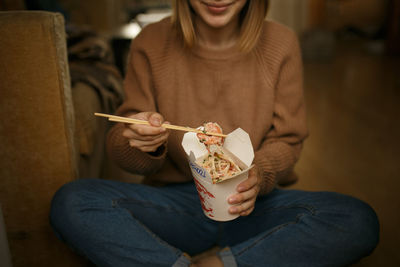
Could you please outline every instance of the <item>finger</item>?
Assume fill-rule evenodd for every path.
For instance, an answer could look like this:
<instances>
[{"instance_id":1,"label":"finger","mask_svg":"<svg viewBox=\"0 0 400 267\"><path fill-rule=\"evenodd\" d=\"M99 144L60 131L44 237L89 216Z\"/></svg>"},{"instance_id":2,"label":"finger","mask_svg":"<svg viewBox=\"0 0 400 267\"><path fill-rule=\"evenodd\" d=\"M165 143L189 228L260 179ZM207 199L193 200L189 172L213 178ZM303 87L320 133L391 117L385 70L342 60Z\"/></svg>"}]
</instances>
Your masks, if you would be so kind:
<instances>
[{"instance_id":1,"label":"finger","mask_svg":"<svg viewBox=\"0 0 400 267\"><path fill-rule=\"evenodd\" d=\"M158 127L147 125L130 124L128 127L130 129L138 135L143 136L155 136L160 134L166 132L166 129L162 127Z\"/></svg>"},{"instance_id":2,"label":"finger","mask_svg":"<svg viewBox=\"0 0 400 267\"><path fill-rule=\"evenodd\" d=\"M161 137L167 135L168 137L169 133L167 132L160 133L157 135L141 135L129 128L128 128L124 130L122 134L125 138L130 139L134 139L144 141L149 141L160 138Z\"/></svg>"},{"instance_id":3,"label":"finger","mask_svg":"<svg viewBox=\"0 0 400 267\"><path fill-rule=\"evenodd\" d=\"M154 113L150 114L150 115L148 120L151 125L156 127L160 127L164 121L164 119L162 115L158 113Z\"/></svg>"},{"instance_id":4,"label":"finger","mask_svg":"<svg viewBox=\"0 0 400 267\"><path fill-rule=\"evenodd\" d=\"M135 119L144 120L150 122L150 118L154 115L160 119L162 123L163 119L164 120L162 115L158 113L153 111L148 111L150 112L142 112L134 114L128 117ZM156 115L157 114L159 115Z\"/></svg>"},{"instance_id":5,"label":"finger","mask_svg":"<svg viewBox=\"0 0 400 267\"><path fill-rule=\"evenodd\" d=\"M247 179L240 183L237 187L237 191L239 192L243 192L248 190L258 184L258 178L256 173L252 170L249 171L249 175Z\"/></svg>"},{"instance_id":6,"label":"finger","mask_svg":"<svg viewBox=\"0 0 400 267\"><path fill-rule=\"evenodd\" d=\"M166 129L160 126L164 123L164 117L160 114L156 112L141 112L136 114L129 116L130 118L143 120L148 121L150 125L144 125L130 124L129 127L131 128L139 134L144 135L152 135L164 132L166 131ZM151 132L146 132L150 130Z\"/></svg>"},{"instance_id":7,"label":"finger","mask_svg":"<svg viewBox=\"0 0 400 267\"><path fill-rule=\"evenodd\" d=\"M246 191L236 194L233 195L228 198L228 203L231 204L239 204L246 201L257 197L259 191L259 187L257 186L253 186L253 187Z\"/></svg>"},{"instance_id":8,"label":"finger","mask_svg":"<svg viewBox=\"0 0 400 267\"><path fill-rule=\"evenodd\" d=\"M161 146L165 144L165 142L161 142L153 145L148 146L144 145L140 146L137 147L135 144L130 141L131 146L132 146L138 149L143 152L154 152Z\"/></svg>"},{"instance_id":9,"label":"finger","mask_svg":"<svg viewBox=\"0 0 400 267\"><path fill-rule=\"evenodd\" d=\"M159 137L152 140L146 140L130 139L129 142L130 146L138 148L145 147L157 146L157 147L166 142L168 138L168 135L163 135Z\"/></svg>"},{"instance_id":10,"label":"finger","mask_svg":"<svg viewBox=\"0 0 400 267\"><path fill-rule=\"evenodd\" d=\"M239 215L242 216L248 216L252 211L253 213L254 207L253 205L253 207L247 210L240 213Z\"/></svg>"},{"instance_id":11,"label":"finger","mask_svg":"<svg viewBox=\"0 0 400 267\"><path fill-rule=\"evenodd\" d=\"M251 213L248 211L252 211L254 209L255 199L256 198L254 198L239 204L241 205L236 205L229 208L229 212L232 214L238 214L247 213Z\"/></svg>"}]
</instances>

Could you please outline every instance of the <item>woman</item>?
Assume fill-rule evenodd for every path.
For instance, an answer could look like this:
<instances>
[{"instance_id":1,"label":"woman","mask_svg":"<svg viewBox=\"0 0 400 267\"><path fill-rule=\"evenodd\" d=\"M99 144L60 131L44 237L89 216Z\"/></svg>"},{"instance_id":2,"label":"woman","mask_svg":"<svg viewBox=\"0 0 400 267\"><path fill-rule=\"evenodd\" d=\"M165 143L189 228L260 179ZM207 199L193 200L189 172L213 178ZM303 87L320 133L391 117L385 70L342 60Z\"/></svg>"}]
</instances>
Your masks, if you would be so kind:
<instances>
[{"instance_id":1,"label":"woman","mask_svg":"<svg viewBox=\"0 0 400 267\"><path fill-rule=\"evenodd\" d=\"M299 45L294 33L282 25L264 20L268 9L268 0L175 0L173 4L173 17L147 26L132 43L124 86L126 98L116 114L149 121L151 126L116 124L109 133L107 147L110 155L122 168L145 176L144 184L127 184L114 181L96 180L81 180L65 185L56 195L52 203L51 221L54 228L62 239L99 266L341 266L348 265L371 253L378 241L379 226L375 213L367 204L351 197L329 192L309 192L277 189L276 185L294 181L293 168L299 157L303 142L307 135L302 87L302 65ZM198 126L208 121L218 122L226 133L240 127L250 134L255 152L254 168L245 181L238 185L236 194L228 199L229 203L237 204L228 211L242 216L226 223L213 221L204 217L184 152L181 146L182 133L159 127L166 119L178 125ZM217 254L192 262L190 255L196 255L216 245L222 248Z\"/></svg>"}]
</instances>

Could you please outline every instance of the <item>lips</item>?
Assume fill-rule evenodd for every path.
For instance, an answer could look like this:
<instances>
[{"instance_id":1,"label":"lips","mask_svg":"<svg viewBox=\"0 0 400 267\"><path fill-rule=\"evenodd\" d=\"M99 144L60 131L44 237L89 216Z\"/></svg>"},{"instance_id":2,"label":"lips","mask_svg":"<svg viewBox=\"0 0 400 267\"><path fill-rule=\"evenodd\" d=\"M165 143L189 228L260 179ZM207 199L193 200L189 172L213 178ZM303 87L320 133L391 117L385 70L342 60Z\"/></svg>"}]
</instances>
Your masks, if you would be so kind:
<instances>
[{"instance_id":1,"label":"lips","mask_svg":"<svg viewBox=\"0 0 400 267\"><path fill-rule=\"evenodd\" d=\"M218 14L222 13L227 10L232 3L227 3L225 4L221 3L203 3L205 4L207 8L211 13Z\"/></svg>"}]
</instances>

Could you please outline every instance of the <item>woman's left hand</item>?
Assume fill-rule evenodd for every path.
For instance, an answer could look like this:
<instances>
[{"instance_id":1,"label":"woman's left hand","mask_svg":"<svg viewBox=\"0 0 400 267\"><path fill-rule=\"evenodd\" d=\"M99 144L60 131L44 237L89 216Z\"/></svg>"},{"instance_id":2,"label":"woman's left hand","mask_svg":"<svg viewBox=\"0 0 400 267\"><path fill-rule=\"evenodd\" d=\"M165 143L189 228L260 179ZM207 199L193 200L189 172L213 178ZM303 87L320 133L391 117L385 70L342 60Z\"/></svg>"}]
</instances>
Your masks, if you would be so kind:
<instances>
[{"instance_id":1,"label":"woman's left hand","mask_svg":"<svg viewBox=\"0 0 400 267\"><path fill-rule=\"evenodd\" d=\"M228 198L228 203L234 205L228 209L231 214L238 214L241 216L246 216L250 214L254 209L255 202L261 187L261 178L258 171L257 166L255 166L249 171L249 175L247 179L239 184L236 189L238 193L233 195Z\"/></svg>"}]
</instances>

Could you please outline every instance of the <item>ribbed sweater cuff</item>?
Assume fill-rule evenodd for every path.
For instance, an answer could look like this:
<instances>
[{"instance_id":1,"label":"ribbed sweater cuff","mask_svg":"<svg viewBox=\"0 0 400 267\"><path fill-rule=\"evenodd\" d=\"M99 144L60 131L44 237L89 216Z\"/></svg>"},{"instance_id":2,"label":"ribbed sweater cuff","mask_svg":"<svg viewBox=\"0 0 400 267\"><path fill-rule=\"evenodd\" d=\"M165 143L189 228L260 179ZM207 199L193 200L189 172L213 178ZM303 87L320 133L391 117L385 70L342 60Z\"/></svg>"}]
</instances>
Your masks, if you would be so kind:
<instances>
[{"instance_id":1,"label":"ribbed sweater cuff","mask_svg":"<svg viewBox=\"0 0 400 267\"><path fill-rule=\"evenodd\" d=\"M285 143L281 142L274 143L270 143L266 145L260 150L255 152L255 163L257 166L260 174L262 178L262 183L260 193L262 195L269 193L276 185L280 180L284 178L291 173L296 160L295 152L291 146Z\"/></svg>"},{"instance_id":2,"label":"ribbed sweater cuff","mask_svg":"<svg viewBox=\"0 0 400 267\"><path fill-rule=\"evenodd\" d=\"M159 169L164 162L167 150L165 146L161 149L162 153L158 154L155 156L149 153L146 153L139 150L131 147L128 142L127 139L122 136L122 132L124 128L124 125L119 123L113 127L110 131L108 135L107 142L107 150L112 159L122 168L128 171L133 173L146 175L154 173Z\"/></svg>"}]
</instances>

